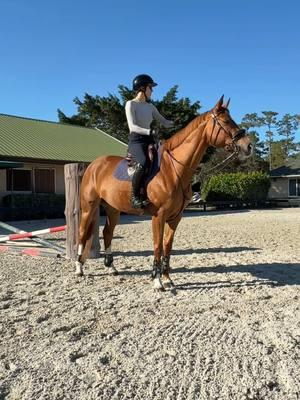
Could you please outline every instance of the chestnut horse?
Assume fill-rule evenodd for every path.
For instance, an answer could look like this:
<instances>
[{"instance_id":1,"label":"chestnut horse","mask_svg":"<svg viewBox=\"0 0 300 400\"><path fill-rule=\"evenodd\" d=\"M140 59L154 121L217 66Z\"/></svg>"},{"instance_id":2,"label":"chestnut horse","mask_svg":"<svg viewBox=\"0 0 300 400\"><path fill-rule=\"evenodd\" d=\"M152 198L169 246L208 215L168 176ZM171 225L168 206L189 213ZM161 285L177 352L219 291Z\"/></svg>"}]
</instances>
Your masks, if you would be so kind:
<instances>
[{"instance_id":1,"label":"chestnut horse","mask_svg":"<svg viewBox=\"0 0 300 400\"><path fill-rule=\"evenodd\" d=\"M80 196L81 206L81 220L79 230L79 236L78 257L76 263L76 275L83 275L83 266L91 246L95 217L99 204L103 206L106 212L106 222L103 232L105 251L104 263L113 273L118 274L113 265L113 257L111 247L114 229L119 219L120 212L135 214L142 214L146 213L152 215L152 230L154 246L154 259L152 275L155 289L170 289L174 286L170 276L170 255L175 232L183 212L191 197L191 179L208 146L220 147L224 148L240 159L245 159L252 154L252 146L249 138L244 130L240 129L230 116L228 109L229 100L224 106L222 96L213 109L198 116L185 127L162 144L160 170L147 186L147 194L151 204L144 210L136 210L131 207L131 182L117 180L114 176L115 169L122 158L117 156L106 156L98 158L89 165L83 177Z\"/></svg>"}]
</instances>

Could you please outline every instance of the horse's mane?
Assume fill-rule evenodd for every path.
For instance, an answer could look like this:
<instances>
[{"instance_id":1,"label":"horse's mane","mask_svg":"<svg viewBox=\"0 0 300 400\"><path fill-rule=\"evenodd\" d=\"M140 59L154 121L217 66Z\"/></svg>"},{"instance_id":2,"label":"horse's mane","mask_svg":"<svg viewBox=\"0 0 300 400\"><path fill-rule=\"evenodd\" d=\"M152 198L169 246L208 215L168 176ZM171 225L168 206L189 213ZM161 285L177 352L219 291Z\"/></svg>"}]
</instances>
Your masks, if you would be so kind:
<instances>
[{"instance_id":1,"label":"horse's mane","mask_svg":"<svg viewBox=\"0 0 300 400\"><path fill-rule=\"evenodd\" d=\"M189 134L199 127L199 126L205 119L207 115L207 114L211 113L211 111L207 111L197 116L183 128L177 132L171 137L164 142L164 149L167 150L171 150L179 146L185 139Z\"/></svg>"}]
</instances>

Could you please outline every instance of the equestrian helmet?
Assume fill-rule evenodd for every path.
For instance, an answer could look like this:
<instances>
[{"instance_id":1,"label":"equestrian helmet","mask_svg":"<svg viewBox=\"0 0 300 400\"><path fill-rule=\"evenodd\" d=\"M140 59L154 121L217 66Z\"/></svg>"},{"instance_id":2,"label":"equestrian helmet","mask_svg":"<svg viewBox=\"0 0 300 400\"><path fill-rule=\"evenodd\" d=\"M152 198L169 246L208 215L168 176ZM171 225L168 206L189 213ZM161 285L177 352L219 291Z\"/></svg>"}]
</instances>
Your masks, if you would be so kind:
<instances>
[{"instance_id":1,"label":"equestrian helmet","mask_svg":"<svg viewBox=\"0 0 300 400\"><path fill-rule=\"evenodd\" d=\"M134 78L132 86L134 91L136 91L141 90L139 89L148 85L154 86L158 86L157 85L149 75L145 74L140 74Z\"/></svg>"}]
</instances>

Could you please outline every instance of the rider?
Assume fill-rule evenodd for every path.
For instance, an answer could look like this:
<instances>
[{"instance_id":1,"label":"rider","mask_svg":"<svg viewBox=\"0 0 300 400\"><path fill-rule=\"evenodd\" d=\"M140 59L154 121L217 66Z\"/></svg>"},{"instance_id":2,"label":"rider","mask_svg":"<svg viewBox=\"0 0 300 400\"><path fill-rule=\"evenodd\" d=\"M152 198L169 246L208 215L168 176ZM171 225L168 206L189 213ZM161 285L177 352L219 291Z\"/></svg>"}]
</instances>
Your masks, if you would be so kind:
<instances>
[{"instance_id":1,"label":"rider","mask_svg":"<svg viewBox=\"0 0 300 400\"><path fill-rule=\"evenodd\" d=\"M135 77L133 81L133 91L135 92L135 96L133 100L127 101L125 108L128 125L130 131L128 148L135 162L135 171L132 178L132 194L131 201L133 208L145 208L149 203L149 199L141 199L140 190L142 185L142 181L147 165L147 152L149 144L153 144L155 141L150 128L150 124L154 119L161 123L164 127L169 128L174 125L173 121L167 120L159 113L157 109L150 101L153 87L157 85L149 75L142 74Z\"/></svg>"}]
</instances>

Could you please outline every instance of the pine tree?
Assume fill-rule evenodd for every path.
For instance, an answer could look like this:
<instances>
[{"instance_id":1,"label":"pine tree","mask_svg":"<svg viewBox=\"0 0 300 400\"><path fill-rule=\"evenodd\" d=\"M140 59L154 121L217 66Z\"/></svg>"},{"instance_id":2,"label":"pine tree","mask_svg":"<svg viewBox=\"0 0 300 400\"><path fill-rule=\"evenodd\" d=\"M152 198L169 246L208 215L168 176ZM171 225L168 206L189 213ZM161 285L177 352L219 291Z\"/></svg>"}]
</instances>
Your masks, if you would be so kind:
<instances>
[{"instance_id":1,"label":"pine tree","mask_svg":"<svg viewBox=\"0 0 300 400\"><path fill-rule=\"evenodd\" d=\"M67 117L62 111L58 109L58 117L60 122L98 128L104 131L110 135L126 143L128 142L128 127L125 112L125 103L134 97L134 93L130 89L123 85L119 85L118 90L119 96L111 94L105 97L96 96L92 96L85 92L82 102L77 96L73 101L77 107L77 114ZM161 113L168 119L173 120L175 124L173 129L160 128L155 121L151 127L159 128L159 133L160 138L166 138L171 136L177 131L184 127L189 122L198 115L198 111L200 108L200 101L192 103L189 98L178 98L177 94L178 90L178 86L173 86L166 94L162 100L153 101L153 103Z\"/></svg>"},{"instance_id":2,"label":"pine tree","mask_svg":"<svg viewBox=\"0 0 300 400\"><path fill-rule=\"evenodd\" d=\"M263 116L261 120L262 120L262 126L267 126L267 131L265 132L267 140L266 141L268 149L269 168L271 171L272 167L272 143L274 139L274 134L273 129L276 128L277 122L277 117L278 113L277 112L269 111L262 111Z\"/></svg>"},{"instance_id":3,"label":"pine tree","mask_svg":"<svg viewBox=\"0 0 300 400\"><path fill-rule=\"evenodd\" d=\"M284 155L285 159L287 159L293 152L297 150L297 146L294 142L295 137L295 133L299 125L299 119L297 115L295 115L285 114L281 120L277 122L277 131L280 135L284 137L282 145L283 145Z\"/></svg>"},{"instance_id":4,"label":"pine tree","mask_svg":"<svg viewBox=\"0 0 300 400\"><path fill-rule=\"evenodd\" d=\"M284 141L282 140L280 141L273 141L271 145L272 149L272 153L271 151L272 157L272 169L274 169L282 166L285 165L286 157L285 151L284 148Z\"/></svg>"}]
</instances>

